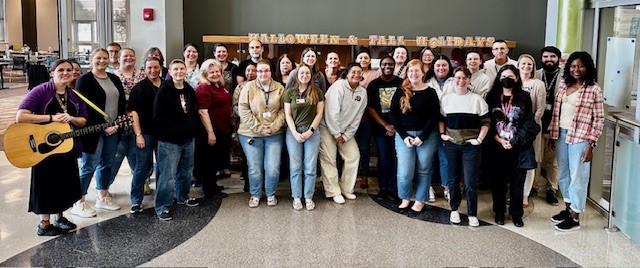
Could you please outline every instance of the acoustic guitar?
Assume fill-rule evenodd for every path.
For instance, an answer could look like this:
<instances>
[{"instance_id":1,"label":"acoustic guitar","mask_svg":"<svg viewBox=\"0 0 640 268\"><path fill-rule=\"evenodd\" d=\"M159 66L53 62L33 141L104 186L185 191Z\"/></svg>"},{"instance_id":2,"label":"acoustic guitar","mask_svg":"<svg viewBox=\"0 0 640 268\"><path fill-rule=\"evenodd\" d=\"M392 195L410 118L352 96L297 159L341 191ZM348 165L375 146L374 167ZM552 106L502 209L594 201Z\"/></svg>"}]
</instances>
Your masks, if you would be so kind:
<instances>
[{"instance_id":1,"label":"acoustic guitar","mask_svg":"<svg viewBox=\"0 0 640 268\"><path fill-rule=\"evenodd\" d=\"M4 135L3 144L6 156L10 163L15 166L21 168L25 168L32 167L51 155L66 153L72 150L74 146L74 142L72 138L101 131L109 127L116 125L126 130L130 129L132 125L132 117L128 115L122 115L112 122L105 123L73 130L68 123L53 122L45 124L21 123L15 123L9 126Z\"/></svg>"}]
</instances>

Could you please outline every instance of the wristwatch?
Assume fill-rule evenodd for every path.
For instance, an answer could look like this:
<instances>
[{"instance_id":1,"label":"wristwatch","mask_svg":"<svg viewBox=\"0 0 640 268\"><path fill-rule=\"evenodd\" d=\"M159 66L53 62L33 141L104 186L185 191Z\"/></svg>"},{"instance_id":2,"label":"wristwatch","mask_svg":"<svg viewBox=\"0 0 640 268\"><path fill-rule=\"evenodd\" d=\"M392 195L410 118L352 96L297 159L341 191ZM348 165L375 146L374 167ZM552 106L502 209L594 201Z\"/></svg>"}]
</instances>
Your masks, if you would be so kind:
<instances>
[{"instance_id":1,"label":"wristwatch","mask_svg":"<svg viewBox=\"0 0 640 268\"><path fill-rule=\"evenodd\" d=\"M142 133L139 133L135 134L136 137L138 137L142 136Z\"/></svg>"},{"instance_id":2,"label":"wristwatch","mask_svg":"<svg viewBox=\"0 0 640 268\"><path fill-rule=\"evenodd\" d=\"M311 126L309 129L311 132L315 132L315 128Z\"/></svg>"},{"instance_id":3,"label":"wristwatch","mask_svg":"<svg viewBox=\"0 0 640 268\"><path fill-rule=\"evenodd\" d=\"M595 148L597 146L597 142L589 142L589 145L593 148Z\"/></svg>"}]
</instances>

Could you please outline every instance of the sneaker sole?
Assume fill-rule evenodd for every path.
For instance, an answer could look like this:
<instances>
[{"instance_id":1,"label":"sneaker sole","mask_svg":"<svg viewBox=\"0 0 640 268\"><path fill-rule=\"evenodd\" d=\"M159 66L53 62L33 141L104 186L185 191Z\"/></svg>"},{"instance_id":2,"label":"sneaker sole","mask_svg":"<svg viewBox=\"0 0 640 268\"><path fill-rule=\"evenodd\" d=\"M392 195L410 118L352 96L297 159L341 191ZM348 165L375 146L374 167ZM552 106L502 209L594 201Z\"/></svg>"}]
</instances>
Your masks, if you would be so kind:
<instances>
[{"instance_id":1,"label":"sneaker sole","mask_svg":"<svg viewBox=\"0 0 640 268\"><path fill-rule=\"evenodd\" d=\"M167 221L172 220L172 217L168 217L170 218L157 218L162 221Z\"/></svg>"},{"instance_id":2,"label":"sneaker sole","mask_svg":"<svg viewBox=\"0 0 640 268\"><path fill-rule=\"evenodd\" d=\"M92 218L97 216L97 214L98 213L89 215L74 213L75 212L71 212L71 214L82 218Z\"/></svg>"},{"instance_id":3,"label":"sneaker sole","mask_svg":"<svg viewBox=\"0 0 640 268\"><path fill-rule=\"evenodd\" d=\"M94 208L99 209L112 211L116 211L121 209L120 207L116 208L100 207L97 206Z\"/></svg>"},{"instance_id":4,"label":"sneaker sole","mask_svg":"<svg viewBox=\"0 0 640 268\"><path fill-rule=\"evenodd\" d=\"M556 226L553 227L558 231L565 232L569 232L574 231L580 229L580 226L575 226L569 229L562 229Z\"/></svg>"},{"instance_id":5,"label":"sneaker sole","mask_svg":"<svg viewBox=\"0 0 640 268\"><path fill-rule=\"evenodd\" d=\"M554 219L552 216L550 219L552 222L558 224L556 223L560 223L564 220L559 220L559 221Z\"/></svg>"}]
</instances>

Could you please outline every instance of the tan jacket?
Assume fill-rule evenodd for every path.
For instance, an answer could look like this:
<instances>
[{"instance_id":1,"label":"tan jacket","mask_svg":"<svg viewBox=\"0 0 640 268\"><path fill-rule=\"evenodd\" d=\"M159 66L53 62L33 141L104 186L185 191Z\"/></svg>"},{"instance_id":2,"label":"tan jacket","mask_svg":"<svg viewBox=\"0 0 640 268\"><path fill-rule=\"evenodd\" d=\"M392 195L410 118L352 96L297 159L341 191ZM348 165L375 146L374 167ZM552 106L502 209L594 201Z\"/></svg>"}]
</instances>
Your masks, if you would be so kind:
<instances>
[{"instance_id":1,"label":"tan jacket","mask_svg":"<svg viewBox=\"0 0 640 268\"><path fill-rule=\"evenodd\" d=\"M544 83L540 80L536 78L531 79L533 83L531 88L530 95L532 102L532 109L535 115L535 121L540 127L542 123L541 120L543 115L546 107L546 89ZM542 130L537 135L533 143L533 147L535 152L535 156L536 162L542 162L543 155L544 149L542 139Z\"/></svg>"},{"instance_id":2,"label":"tan jacket","mask_svg":"<svg viewBox=\"0 0 640 268\"><path fill-rule=\"evenodd\" d=\"M262 137L262 130L263 126L270 126L272 135L278 134L284 131L285 118L284 107L284 98L285 88L279 83L272 80L270 83L269 90L265 92L257 79L245 84L240 93L238 105L238 112L240 119L240 125L238 130L238 134L251 137Z\"/></svg>"}]
</instances>

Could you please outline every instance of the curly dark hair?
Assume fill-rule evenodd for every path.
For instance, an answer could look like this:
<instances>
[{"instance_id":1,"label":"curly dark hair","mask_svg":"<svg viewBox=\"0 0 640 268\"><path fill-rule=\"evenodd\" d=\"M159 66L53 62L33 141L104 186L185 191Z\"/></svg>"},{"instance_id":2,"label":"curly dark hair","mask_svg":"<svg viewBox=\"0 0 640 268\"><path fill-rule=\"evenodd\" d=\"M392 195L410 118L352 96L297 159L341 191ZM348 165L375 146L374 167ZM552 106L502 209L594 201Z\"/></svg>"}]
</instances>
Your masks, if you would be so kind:
<instances>
[{"instance_id":1,"label":"curly dark hair","mask_svg":"<svg viewBox=\"0 0 640 268\"><path fill-rule=\"evenodd\" d=\"M571 74L571 66L575 60L580 60L586 69L586 73L582 79L584 83L588 86L593 86L596 82L596 76L597 74L593 59L590 54L584 51L579 51L571 54L566 62L563 75L564 80L568 87L574 85L577 81Z\"/></svg>"}]
</instances>

